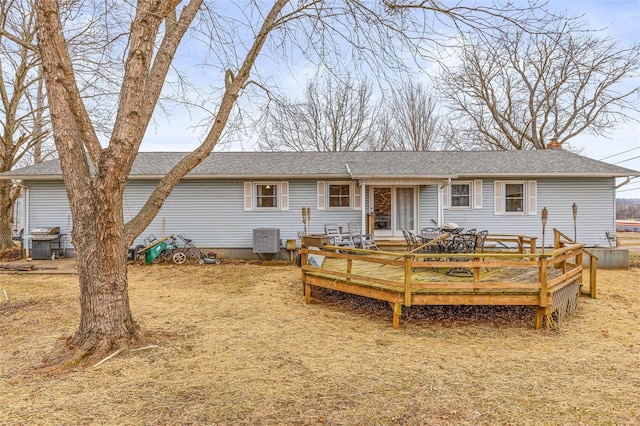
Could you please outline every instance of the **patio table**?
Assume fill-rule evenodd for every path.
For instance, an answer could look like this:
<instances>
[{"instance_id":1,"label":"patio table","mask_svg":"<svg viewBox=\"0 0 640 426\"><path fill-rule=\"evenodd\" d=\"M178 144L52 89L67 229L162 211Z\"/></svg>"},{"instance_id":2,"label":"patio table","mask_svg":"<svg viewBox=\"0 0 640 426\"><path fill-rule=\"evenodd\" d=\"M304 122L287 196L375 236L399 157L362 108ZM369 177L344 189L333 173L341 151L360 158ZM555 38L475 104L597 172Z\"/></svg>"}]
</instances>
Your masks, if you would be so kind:
<instances>
[{"instance_id":1,"label":"patio table","mask_svg":"<svg viewBox=\"0 0 640 426\"><path fill-rule=\"evenodd\" d=\"M426 234L418 234L417 237L421 240L423 244L431 241L441 236L443 234L435 233L428 233ZM451 243L453 240L454 234L450 234L446 239L438 243L441 252L447 252Z\"/></svg>"}]
</instances>

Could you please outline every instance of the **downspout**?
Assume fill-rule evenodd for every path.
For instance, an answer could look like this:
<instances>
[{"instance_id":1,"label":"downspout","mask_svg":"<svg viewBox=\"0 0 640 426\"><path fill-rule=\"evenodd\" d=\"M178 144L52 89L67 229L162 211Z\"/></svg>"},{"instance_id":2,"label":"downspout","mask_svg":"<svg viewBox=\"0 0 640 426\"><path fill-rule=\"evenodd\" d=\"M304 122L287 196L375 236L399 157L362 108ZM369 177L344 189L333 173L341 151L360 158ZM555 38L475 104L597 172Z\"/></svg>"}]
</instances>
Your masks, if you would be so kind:
<instances>
[{"instance_id":1,"label":"downspout","mask_svg":"<svg viewBox=\"0 0 640 426\"><path fill-rule=\"evenodd\" d=\"M368 211L365 207L366 203L365 193L366 193L365 189L365 185L360 179L361 185L360 183L361 199L361 230L362 234L367 232L366 226L367 228L367 220L368 216L367 215ZM373 230L370 230L370 233L373 234Z\"/></svg>"},{"instance_id":2,"label":"downspout","mask_svg":"<svg viewBox=\"0 0 640 426\"><path fill-rule=\"evenodd\" d=\"M444 216L444 212L442 200L442 195L443 185L439 185L438 189L437 210L438 210L437 215L437 226L440 227L443 225ZM450 186L452 178L448 177L446 185Z\"/></svg>"},{"instance_id":3,"label":"downspout","mask_svg":"<svg viewBox=\"0 0 640 426\"><path fill-rule=\"evenodd\" d=\"M27 236L31 234L30 229L30 223L29 206L30 194L29 187L23 184L23 197L22 216L23 224L22 222L23 230L23 238L22 243L25 250L25 256L30 259L29 242Z\"/></svg>"},{"instance_id":4,"label":"downspout","mask_svg":"<svg viewBox=\"0 0 640 426\"><path fill-rule=\"evenodd\" d=\"M345 166L349 174L351 179L353 180L353 176L349 166L348 163L345 162Z\"/></svg>"},{"instance_id":5,"label":"downspout","mask_svg":"<svg viewBox=\"0 0 640 426\"><path fill-rule=\"evenodd\" d=\"M360 226L362 234L366 232L366 220L365 197L365 185L361 183L360 185L361 197L361 203L360 207L361 211L361 224ZM358 180L354 179L353 175L347 162L345 162L345 166L348 172L351 179L356 181L356 187L357 189Z\"/></svg>"}]
</instances>

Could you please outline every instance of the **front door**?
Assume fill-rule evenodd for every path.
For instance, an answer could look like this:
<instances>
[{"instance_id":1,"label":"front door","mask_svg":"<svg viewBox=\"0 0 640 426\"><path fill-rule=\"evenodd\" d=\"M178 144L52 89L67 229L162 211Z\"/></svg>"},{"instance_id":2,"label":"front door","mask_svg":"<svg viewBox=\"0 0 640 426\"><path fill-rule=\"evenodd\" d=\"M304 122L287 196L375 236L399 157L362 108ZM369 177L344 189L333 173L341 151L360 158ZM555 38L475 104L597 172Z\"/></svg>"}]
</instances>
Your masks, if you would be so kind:
<instances>
[{"instance_id":1,"label":"front door","mask_svg":"<svg viewBox=\"0 0 640 426\"><path fill-rule=\"evenodd\" d=\"M415 196L417 192L414 187L398 187L392 186L388 187L376 186L371 189L370 198L373 202L371 207L375 214L374 225L374 237L397 237L402 236L401 229L415 230L416 219L416 201Z\"/></svg>"}]
</instances>

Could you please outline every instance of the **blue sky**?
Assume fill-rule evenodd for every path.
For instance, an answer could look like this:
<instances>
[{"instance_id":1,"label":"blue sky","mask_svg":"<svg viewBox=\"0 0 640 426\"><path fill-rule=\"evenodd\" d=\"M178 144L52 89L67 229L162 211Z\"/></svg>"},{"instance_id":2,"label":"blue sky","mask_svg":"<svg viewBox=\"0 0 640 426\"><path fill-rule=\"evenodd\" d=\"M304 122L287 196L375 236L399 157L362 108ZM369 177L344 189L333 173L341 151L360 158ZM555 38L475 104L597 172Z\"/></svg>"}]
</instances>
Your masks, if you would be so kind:
<instances>
[{"instance_id":1,"label":"blue sky","mask_svg":"<svg viewBox=\"0 0 640 426\"><path fill-rule=\"evenodd\" d=\"M553 11L561 12L566 11L573 15L584 15L584 19L588 27L592 29L606 28L610 35L621 39L626 43L640 43L640 0L549 0L548 7ZM595 137L584 135L572 139L572 144L583 149L582 154L588 157L613 163L621 166L640 171L640 123L621 123L618 128L607 137ZM185 151L194 149L199 143L203 129L194 128L204 116L201 112L190 110L188 114L178 113L161 122L151 126L140 150L145 151ZM640 177L621 188L617 196L623 198L640 198ZM304 72L298 71L295 75L281 76L285 85L298 84L301 92L307 80L299 78ZM215 148L234 151L255 149L251 143L236 143L230 146ZM640 76L635 82L640 85ZM215 80L215 73L210 78ZM219 82L212 82L212 86Z\"/></svg>"},{"instance_id":2,"label":"blue sky","mask_svg":"<svg viewBox=\"0 0 640 426\"><path fill-rule=\"evenodd\" d=\"M596 29L606 27L611 35L619 38L629 44L640 43L640 0L550 0L550 6L557 10L567 10L574 14L585 13L585 19L591 28ZM640 171L640 123L622 123L608 138L587 136L579 136L571 141L576 145L584 148L583 155L590 157L635 170ZM640 177L621 187L617 195L620 198L635 198L640 199ZM636 79L636 84L640 84L640 77Z\"/></svg>"}]
</instances>

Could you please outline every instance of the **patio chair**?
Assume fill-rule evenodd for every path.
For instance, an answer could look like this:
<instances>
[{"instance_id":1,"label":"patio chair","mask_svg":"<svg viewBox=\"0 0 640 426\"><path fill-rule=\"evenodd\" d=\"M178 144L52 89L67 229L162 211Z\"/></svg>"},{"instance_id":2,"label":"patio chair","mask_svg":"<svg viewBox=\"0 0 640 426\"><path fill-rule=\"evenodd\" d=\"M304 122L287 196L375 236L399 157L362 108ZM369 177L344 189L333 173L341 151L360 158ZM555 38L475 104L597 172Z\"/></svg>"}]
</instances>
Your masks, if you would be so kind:
<instances>
[{"instance_id":1,"label":"patio chair","mask_svg":"<svg viewBox=\"0 0 640 426\"><path fill-rule=\"evenodd\" d=\"M358 226L348 222L347 224L349 232L350 237L356 247L366 249L379 250L374 238L373 234L362 234Z\"/></svg>"},{"instance_id":2,"label":"patio chair","mask_svg":"<svg viewBox=\"0 0 640 426\"><path fill-rule=\"evenodd\" d=\"M411 252L415 247L414 246L408 230L404 229L400 230L402 231L405 241L406 245L406 250L407 252Z\"/></svg>"},{"instance_id":3,"label":"patio chair","mask_svg":"<svg viewBox=\"0 0 640 426\"><path fill-rule=\"evenodd\" d=\"M349 238L345 238L341 232L339 226L335 223L328 223L324 225L325 230L325 234L329 237L331 245L343 247L355 247L354 242Z\"/></svg>"},{"instance_id":4,"label":"patio chair","mask_svg":"<svg viewBox=\"0 0 640 426\"><path fill-rule=\"evenodd\" d=\"M477 246L478 234L465 233L463 234L455 234L449 248L451 253L475 253ZM472 276L473 274L468 268L462 267L455 267L448 271L446 275L453 275L464 274L467 276ZM473 259L470 257L454 257L449 259L451 261L469 261Z\"/></svg>"},{"instance_id":5,"label":"patio chair","mask_svg":"<svg viewBox=\"0 0 640 426\"><path fill-rule=\"evenodd\" d=\"M605 234L610 247L614 247L617 246L616 233L611 231L606 231Z\"/></svg>"},{"instance_id":6,"label":"patio chair","mask_svg":"<svg viewBox=\"0 0 640 426\"><path fill-rule=\"evenodd\" d=\"M484 250L486 239L488 235L488 230L483 230L477 233L477 242L476 251L482 253Z\"/></svg>"}]
</instances>

